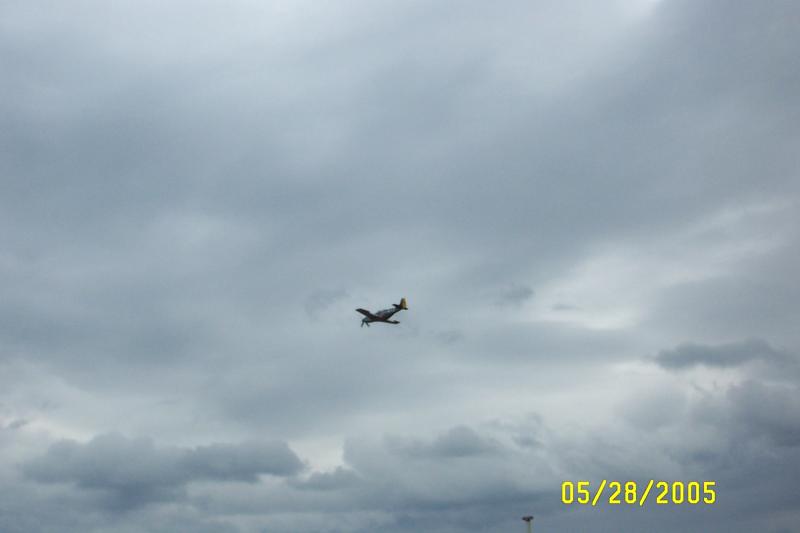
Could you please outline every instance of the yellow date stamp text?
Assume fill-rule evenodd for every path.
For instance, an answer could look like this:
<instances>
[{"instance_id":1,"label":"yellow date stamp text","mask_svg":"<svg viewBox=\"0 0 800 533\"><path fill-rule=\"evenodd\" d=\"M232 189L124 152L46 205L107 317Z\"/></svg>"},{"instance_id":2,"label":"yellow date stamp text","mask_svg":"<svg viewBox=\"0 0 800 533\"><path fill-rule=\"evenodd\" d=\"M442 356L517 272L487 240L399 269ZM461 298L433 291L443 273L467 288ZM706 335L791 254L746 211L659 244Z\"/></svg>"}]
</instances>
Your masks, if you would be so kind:
<instances>
[{"instance_id":1,"label":"yellow date stamp text","mask_svg":"<svg viewBox=\"0 0 800 533\"><path fill-rule=\"evenodd\" d=\"M648 500L659 505L681 505L688 504L692 505L701 504L710 505L716 503L716 481L657 481L652 479L646 482L638 483L634 481L609 481L604 479L594 484L588 481L564 481L561 485L561 502L566 505L590 505L595 506L601 503L607 503L611 505L620 505L624 504L643 506Z\"/></svg>"}]
</instances>

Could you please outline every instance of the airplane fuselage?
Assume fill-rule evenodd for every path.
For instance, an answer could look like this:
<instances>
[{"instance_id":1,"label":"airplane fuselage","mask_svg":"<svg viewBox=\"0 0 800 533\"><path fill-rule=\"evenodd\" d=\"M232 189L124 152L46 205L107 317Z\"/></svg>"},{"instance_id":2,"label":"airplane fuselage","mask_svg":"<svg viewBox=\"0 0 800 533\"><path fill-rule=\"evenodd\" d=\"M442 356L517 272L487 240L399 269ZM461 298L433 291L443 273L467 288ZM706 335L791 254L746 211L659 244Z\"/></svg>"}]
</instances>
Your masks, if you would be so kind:
<instances>
[{"instance_id":1,"label":"airplane fuselage","mask_svg":"<svg viewBox=\"0 0 800 533\"><path fill-rule=\"evenodd\" d=\"M391 309L386 309L375 312L374 315L382 320L387 320L390 318L400 310L399 308L393 308Z\"/></svg>"}]
</instances>

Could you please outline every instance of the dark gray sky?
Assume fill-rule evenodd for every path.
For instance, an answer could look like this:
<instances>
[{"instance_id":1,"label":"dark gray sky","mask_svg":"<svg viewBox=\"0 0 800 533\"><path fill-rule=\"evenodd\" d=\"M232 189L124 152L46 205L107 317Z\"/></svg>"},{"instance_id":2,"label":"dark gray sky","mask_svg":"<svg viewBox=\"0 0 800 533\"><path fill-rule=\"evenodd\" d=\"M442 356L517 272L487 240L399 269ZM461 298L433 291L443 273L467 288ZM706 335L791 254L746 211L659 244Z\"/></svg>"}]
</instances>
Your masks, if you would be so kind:
<instances>
[{"instance_id":1,"label":"dark gray sky","mask_svg":"<svg viewBox=\"0 0 800 533\"><path fill-rule=\"evenodd\" d=\"M665 0L460 2L384 1L76 2L11 0L0 3L0 508L2 533L169 532L523 532L520 516L533 513L540 531L800 532L800 282L800 35L800 4L794 1ZM562 480L646 480L716 480L716 506L568 507L559 503ZM400 326L360 327L356 307L378 309L407 296Z\"/></svg>"}]
</instances>

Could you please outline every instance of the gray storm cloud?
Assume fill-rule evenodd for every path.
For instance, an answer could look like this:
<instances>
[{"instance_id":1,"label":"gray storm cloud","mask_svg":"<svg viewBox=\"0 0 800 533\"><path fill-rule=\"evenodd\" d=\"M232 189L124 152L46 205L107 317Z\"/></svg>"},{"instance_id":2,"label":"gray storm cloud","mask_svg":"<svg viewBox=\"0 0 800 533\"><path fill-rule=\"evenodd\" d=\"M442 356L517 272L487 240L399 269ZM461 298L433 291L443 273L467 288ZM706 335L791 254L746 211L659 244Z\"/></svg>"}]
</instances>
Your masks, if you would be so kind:
<instances>
[{"instance_id":1,"label":"gray storm cloud","mask_svg":"<svg viewBox=\"0 0 800 533\"><path fill-rule=\"evenodd\" d=\"M798 187L800 4L789 0L755 3L714 0L521 2L346 2L23 2L0 4L0 490L0 530L4 533L389 531L438 533L513 531L529 513L543 531L796 531L798 513L800 316ZM562 480L717 480L721 498L715 507L576 508L559 502ZM359 328L358 307L382 309L403 296L410 302L398 326Z\"/></svg>"},{"instance_id":2,"label":"gray storm cloud","mask_svg":"<svg viewBox=\"0 0 800 533\"><path fill-rule=\"evenodd\" d=\"M67 440L60 441L52 445L43 456L32 460L24 465L24 473L31 479L46 483L74 483L78 488L100 490L112 496L115 507L129 508L153 501L161 501L178 498L188 482L205 480L255 483L261 475L290 476L299 472L304 465L285 443L277 442L232 444L215 444L188 449L172 448L158 449L149 439L129 439L117 434L99 435L85 444Z\"/></svg>"},{"instance_id":3,"label":"gray storm cloud","mask_svg":"<svg viewBox=\"0 0 800 533\"><path fill-rule=\"evenodd\" d=\"M671 350L666 350L659 352L655 359L656 363L667 369L675 369L688 368L698 365L704 365L714 367L731 367L755 360L763 360L779 362L791 362L792 358L778 352L762 339L752 339L744 341L713 346L685 343Z\"/></svg>"}]
</instances>

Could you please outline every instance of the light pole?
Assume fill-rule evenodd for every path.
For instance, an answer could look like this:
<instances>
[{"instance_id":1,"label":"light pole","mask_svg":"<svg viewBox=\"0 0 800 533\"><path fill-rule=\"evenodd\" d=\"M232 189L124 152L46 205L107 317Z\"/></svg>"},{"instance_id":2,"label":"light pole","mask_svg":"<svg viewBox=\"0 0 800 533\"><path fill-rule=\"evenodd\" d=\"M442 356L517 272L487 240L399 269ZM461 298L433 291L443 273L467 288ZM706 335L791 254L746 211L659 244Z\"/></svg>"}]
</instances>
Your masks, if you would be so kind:
<instances>
[{"instance_id":1,"label":"light pole","mask_svg":"<svg viewBox=\"0 0 800 533\"><path fill-rule=\"evenodd\" d=\"M534 516L526 516L521 519L526 522L527 522L527 529L528 533L532 533L532 522L534 518Z\"/></svg>"}]
</instances>

